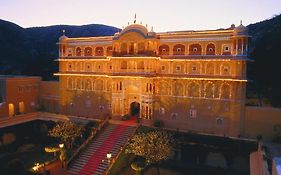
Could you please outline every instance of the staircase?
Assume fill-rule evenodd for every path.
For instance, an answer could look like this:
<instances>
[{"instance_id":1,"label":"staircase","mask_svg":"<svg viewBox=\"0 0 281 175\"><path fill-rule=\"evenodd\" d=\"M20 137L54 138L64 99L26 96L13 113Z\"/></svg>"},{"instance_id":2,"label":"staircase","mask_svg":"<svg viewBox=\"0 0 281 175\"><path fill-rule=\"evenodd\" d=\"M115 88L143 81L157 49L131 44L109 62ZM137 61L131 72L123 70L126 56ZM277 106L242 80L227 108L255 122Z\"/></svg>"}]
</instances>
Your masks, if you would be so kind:
<instances>
[{"instance_id":1,"label":"staircase","mask_svg":"<svg viewBox=\"0 0 281 175\"><path fill-rule=\"evenodd\" d=\"M110 124L95 138L94 138L87 148L71 163L68 169L68 174L75 175L103 175L106 170L109 166L108 159L107 161L106 154L108 153L112 153L112 158L116 157L121 148L121 147L125 145L127 141L129 136L133 134L134 130L133 126L124 125L120 124Z\"/></svg>"}]
</instances>

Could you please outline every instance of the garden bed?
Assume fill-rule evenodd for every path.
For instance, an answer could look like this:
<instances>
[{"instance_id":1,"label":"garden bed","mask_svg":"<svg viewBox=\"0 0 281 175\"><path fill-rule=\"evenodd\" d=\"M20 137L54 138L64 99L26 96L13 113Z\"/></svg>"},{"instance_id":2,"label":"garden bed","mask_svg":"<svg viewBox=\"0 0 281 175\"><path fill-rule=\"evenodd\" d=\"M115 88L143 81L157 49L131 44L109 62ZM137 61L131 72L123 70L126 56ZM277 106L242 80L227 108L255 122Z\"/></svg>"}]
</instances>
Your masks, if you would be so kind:
<instances>
[{"instance_id":1,"label":"garden bed","mask_svg":"<svg viewBox=\"0 0 281 175\"><path fill-rule=\"evenodd\" d=\"M30 122L3 128L0 129L0 174L6 175L17 174L16 167L22 167L18 171L24 174L28 174L30 169L37 163L43 164L44 163L49 163L58 159L60 154L49 153L45 152L45 148L50 146L57 147L60 142L59 139L53 138L48 135L48 131L54 127L56 123L52 121L35 120ZM90 122L85 125L85 129L81 137L76 140L73 145L72 150L76 149L90 136L93 127L98 127L98 122Z\"/></svg>"},{"instance_id":2,"label":"garden bed","mask_svg":"<svg viewBox=\"0 0 281 175\"><path fill-rule=\"evenodd\" d=\"M257 143L252 141L242 140L225 137L202 135L194 133L184 133L172 131L167 131L173 133L175 144L173 153L168 160L162 161L160 164L160 169L164 172L171 172L181 174L194 174L199 175L203 174L226 175L244 175L249 174L249 154L257 149ZM123 151L122 153L113 166L111 171L117 172L121 175L125 175L133 174L130 165L134 160L134 156L125 154ZM136 133L145 133L156 130L161 130L161 128L153 128L141 126L138 129ZM153 165L146 168L144 175L145 174L155 173Z\"/></svg>"}]
</instances>

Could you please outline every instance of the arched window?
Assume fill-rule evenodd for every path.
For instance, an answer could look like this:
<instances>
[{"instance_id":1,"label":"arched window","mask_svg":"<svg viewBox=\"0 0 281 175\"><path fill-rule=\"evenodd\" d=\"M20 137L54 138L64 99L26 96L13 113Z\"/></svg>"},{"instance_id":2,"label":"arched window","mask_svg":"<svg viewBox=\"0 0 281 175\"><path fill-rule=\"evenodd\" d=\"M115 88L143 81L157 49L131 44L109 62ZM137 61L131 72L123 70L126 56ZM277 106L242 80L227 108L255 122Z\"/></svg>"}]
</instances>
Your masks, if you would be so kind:
<instances>
[{"instance_id":1,"label":"arched window","mask_svg":"<svg viewBox=\"0 0 281 175\"><path fill-rule=\"evenodd\" d=\"M215 55L215 45L211 43L207 45L206 50L206 55Z\"/></svg>"},{"instance_id":2,"label":"arched window","mask_svg":"<svg viewBox=\"0 0 281 175\"><path fill-rule=\"evenodd\" d=\"M169 55L169 46L167 45L160 45L159 48L159 55Z\"/></svg>"},{"instance_id":3,"label":"arched window","mask_svg":"<svg viewBox=\"0 0 281 175\"><path fill-rule=\"evenodd\" d=\"M239 39L238 42L238 51L241 51L242 49L242 43L243 43L242 39Z\"/></svg>"},{"instance_id":4,"label":"arched window","mask_svg":"<svg viewBox=\"0 0 281 175\"><path fill-rule=\"evenodd\" d=\"M90 47L86 47L84 50L84 56L92 56L92 48Z\"/></svg>"},{"instance_id":5,"label":"arched window","mask_svg":"<svg viewBox=\"0 0 281 175\"><path fill-rule=\"evenodd\" d=\"M67 87L68 89L72 90L73 88L73 79L72 78L68 78Z\"/></svg>"},{"instance_id":6,"label":"arched window","mask_svg":"<svg viewBox=\"0 0 281 175\"><path fill-rule=\"evenodd\" d=\"M201 55L202 53L202 48L200 44L191 44L189 47L189 55Z\"/></svg>"},{"instance_id":7,"label":"arched window","mask_svg":"<svg viewBox=\"0 0 281 175\"><path fill-rule=\"evenodd\" d=\"M135 43L131 42L133 43L129 43L129 53L130 55L134 54L135 50Z\"/></svg>"},{"instance_id":8,"label":"arched window","mask_svg":"<svg viewBox=\"0 0 281 175\"><path fill-rule=\"evenodd\" d=\"M76 65L76 71L82 71L82 67L80 62L77 62Z\"/></svg>"},{"instance_id":9,"label":"arched window","mask_svg":"<svg viewBox=\"0 0 281 175\"><path fill-rule=\"evenodd\" d=\"M158 84L159 92L159 94L164 95L170 95L170 91L171 91L170 85L166 82L162 82Z\"/></svg>"},{"instance_id":10,"label":"arched window","mask_svg":"<svg viewBox=\"0 0 281 175\"><path fill-rule=\"evenodd\" d=\"M127 55L127 44L126 43L122 43L121 46L120 51L121 49L121 55Z\"/></svg>"},{"instance_id":11,"label":"arched window","mask_svg":"<svg viewBox=\"0 0 281 175\"><path fill-rule=\"evenodd\" d=\"M196 83L192 83L190 84L188 89L189 89L188 93L190 97L199 97L199 85Z\"/></svg>"},{"instance_id":12,"label":"arched window","mask_svg":"<svg viewBox=\"0 0 281 175\"><path fill-rule=\"evenodd\" d=\"M76 80L76 87L78 90L82 89L81 80L82 79L78 78Z\"/></svg>"},{"instance_id":13,"label":"arched window","mask_svg":"<svg viewBox=\"0 0 281 175\"><path fill-rule=\"evenodd\" d=\"M112 85L111 81L108 81L107 84L107 91L111 91L112 89Z\"/></svg>"},{"instance_id":14,"label":"arched window","mask_svg":"<svg viewBox=\"0 0 281 175\"><path fill-rule=\"evenodd\" d=\"M92 90L92 86L91 79L86 79L85 88L85 90L90 91Z\"/></svg>"},{"instance_id":15,"label":"arched window","mask_svg":"<svg viewBox=\"0 0 281 175\"><path fill-rule=\"evenodd\" d=\"M144 61L140 61L138 62L137 63L137 69L144 69Z\"/></svg>"},{"instance_id":16,"label":"arched window","mask_svg":"<svg viewBox=\"0 0 281 175\"><path fill-rule=\"evenodd\" d=\"M230 85L225 83L223 84L222 85L220 91L221 91L220 98L223 99L229 99L230 97Z\"/></svg>"},{"instance_id":17,"label":"arched window","mask_svg":"<svg viewBox=\"0 0 281 175\"><path fill-rule=\"evenodd\" d=\"M184 96L184 89L182 84L180 83L176 83L174 89L174 95L177 96Z\"/></svg>"},{"instance_id":18,"label":"arched window","mask_svg":"<svg viewBox=\"0 0 281 175\"><path fill-rule=\"evenodd\" d=\"M103 80L97 80L96 83L96 88L94 89L99 90L101 90L99 91L103 90Z\"/></svg>"},{"instance_id":19,"label":"arched window","mask_svg":"<svg viewBox=\"0 0 281 175\"><path fill-rule=\"evenodd\" d=\"M107 56L112 56L112 51L113 53L112 48L112 46L108 46L110 47L107 47L106 51L107 49Z\"/></svg>"},{"instance_id":20,"label":"arched window","mask_svg":"<svg viewBox=\"0 0 281 175\"><path fill-rule=\"evenodd\" d=\"M127 69L127 61L122 61L121 64L121 69Z\"/></svg>"},{"instance_id":21,"label":"arched window","mask_svg":"<svg viewBox=\"0 0 281 175\"><path fill-rule=\"evenodd\" d=\"M139 42L141 43L138 43L138 54L144 54L145 52L145 44L143 42Z\"/></svg>"},{"instance_id":22,"label":"arched window","mask_svg":"<svg viewBox=\"0 0 281 175\"><path fill-rule=\"evenodd\" d=\"M62 49L63 56L65 56L66 46L64 45L63 44Z\"/></svg>"},{"instance_id":23,"label":"arched window","mask_svg":"<svg viewBox=\"0 0 281 175\"><path fill-rule=\"evenodd\" d=\"M214 64L212 63L208 63L206 67L206 74L209 75L214 75L215 67L214 69Z\"/></svg>"},{"instance_id":24,"label":"arched window","mask_svg":"<svg viewBox=\"0 0 281 175\"><path fill-rule=\"evenodd\" d=\"M77 47L76 50L76 56L81 56L82 54L82 49L79 47Z\"/></svg>"},{"instance_id":25,"label":"arched window","mask_svg":"<svg viewBox=\"0 0 281 175\"><path fill-rule=\"evenodd\" d=\"M95 50L95 56L102 56L105 54L103 52L103 48L101 47L96 47Z\"/></svg>"},{"instance_id":26,"label":"arched window","mask_svg":"<svg viewBox=\"0 0 281 175\"><path fill-rule=\"evenodd\" d=\"M210 83L207 83L205 87L205 97L208 98L213 98L214 96L214 84Z\"/></svg>"},{"instance_id":27,"label":"arched window","mask_svg":"<svg viewBox=\"0 0 281 175\"><path fill-rule=\"evenodd\" d=\"M185 46L181 44L176 44L175 46L174 44L173 51L173 55L185 55Z\"/></svg>"}]
</instances>

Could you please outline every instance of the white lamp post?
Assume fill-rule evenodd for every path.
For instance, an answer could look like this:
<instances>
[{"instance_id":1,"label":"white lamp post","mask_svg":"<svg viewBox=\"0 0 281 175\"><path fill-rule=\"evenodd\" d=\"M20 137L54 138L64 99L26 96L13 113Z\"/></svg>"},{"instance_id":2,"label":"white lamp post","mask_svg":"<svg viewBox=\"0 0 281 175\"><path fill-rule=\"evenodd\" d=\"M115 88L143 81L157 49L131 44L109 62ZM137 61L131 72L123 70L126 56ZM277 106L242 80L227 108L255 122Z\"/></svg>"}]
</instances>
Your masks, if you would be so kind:
<instances>
[{"instance_id":1,"label":"white lamp post","mask_svg":"<svg viewBox=\"0 0 281 175\"><path fill-rule=\"evenodd\" d=\"M63 151L64 144L62 143L60 144L59 145L61 155L60 153L61 165L61 167L64 168L64 157L62 156L64 156L62 151Z\"/></svg>"}]
</instances>

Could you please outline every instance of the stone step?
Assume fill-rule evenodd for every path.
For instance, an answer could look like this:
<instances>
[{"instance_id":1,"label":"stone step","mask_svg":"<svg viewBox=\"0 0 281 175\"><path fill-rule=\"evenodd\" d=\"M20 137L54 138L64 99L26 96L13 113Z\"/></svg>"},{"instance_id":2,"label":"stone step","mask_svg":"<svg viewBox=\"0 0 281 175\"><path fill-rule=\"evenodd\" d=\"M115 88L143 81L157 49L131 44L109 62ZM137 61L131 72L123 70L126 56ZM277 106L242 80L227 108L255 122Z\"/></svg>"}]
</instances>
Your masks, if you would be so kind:
<instances>
[{"instance_id":1,"label":"stone step","mask_svg":"<svg viewBox=\"0 0 281 175\"><path fill-rule=\"evenodd\" d=\"M83 169L83 175L89 175L87 174L96 175L103 175L106 170L107 170L109 166L108 162L106 162L106 153L109 152L111 153L113 158L116 157L120 150L128 140L129 137L133 134L134 128L135 127L126 126L122 126L109 124L93 141L90 142L88 146L71 165L67 171L73 174L78 174L82 172L79 172ZM104 149L100 152L95 152L102 147ZM89 168L87 169L83 168L88 164L89 164ZM105 162L102 161L105 160Z\"/></svg>"}]
</instances>

